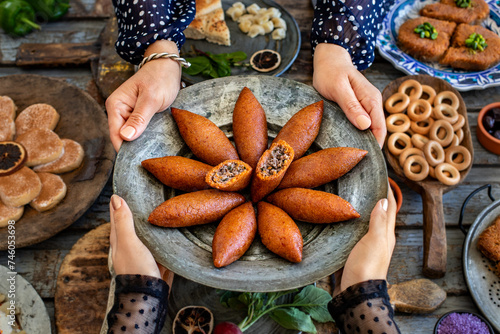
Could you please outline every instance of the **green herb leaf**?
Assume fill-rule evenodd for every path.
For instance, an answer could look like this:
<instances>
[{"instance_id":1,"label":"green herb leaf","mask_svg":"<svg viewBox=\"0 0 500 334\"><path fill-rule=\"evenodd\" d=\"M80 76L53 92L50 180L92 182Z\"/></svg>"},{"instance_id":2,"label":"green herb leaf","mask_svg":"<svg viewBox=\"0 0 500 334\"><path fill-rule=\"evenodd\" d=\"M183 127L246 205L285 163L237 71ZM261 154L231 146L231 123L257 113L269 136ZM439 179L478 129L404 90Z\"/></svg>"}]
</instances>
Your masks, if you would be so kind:
<instances>
[{"instance_id":1,"label":"green herb leaf","mask_svg":"<svg viewBox=\"0 0 500 334\"><path fill-rule=\"evenodd\" d=\"M197 75L204 71L206 69L211 66L210 62L208 58L201 56L197 56L199 57L189 58L185 59L192 64L189 68L185 68L183 69L187 74L192 75Z\"/></svg>"},{"instance_id":2,"label":"green herb leaf","mask_svg":"<svg viewBox=\"0 0 500 334\"><path fill-rule=\"evenodd\" d=\"M270 317L283 327L289 329L302 331L308 333L317 333L316 328L310 316L296 308L292 307L293 308L279 308L270 313Z\"/></svg>"},{"instance_id":3,"label":"green herb leaf","mask_svg":"<svg viewBox=\"0 0 500 334\"><path fill-rule=\"evenodd\" d=\"M236 63L245 60L247 57L246 53L242 51L238 51L231 53L214 54L210 52L204 52L199 50L195 50L198 57L186 58L192 65L190 68L184 68L183 72L189 75L201 75L214 78L227 76L231 76L231 66L241 65Z\"/></svg>"},{"instance_id":4,"label":"green herb leaf","mask_svg":"<svg viewBox=\"0 0 500 334\"><path fill-rule=\"evenodd\" d=\"M322 289L317 287L310 285L302 289L300 293L296 295L293 301L293 304L299 307L303 311L307 313L315 320L323 323L333 321L333 319L330 314L327 308L328 303L332 300L332 298L329 293Z\"/></svg>"}]
</instances>

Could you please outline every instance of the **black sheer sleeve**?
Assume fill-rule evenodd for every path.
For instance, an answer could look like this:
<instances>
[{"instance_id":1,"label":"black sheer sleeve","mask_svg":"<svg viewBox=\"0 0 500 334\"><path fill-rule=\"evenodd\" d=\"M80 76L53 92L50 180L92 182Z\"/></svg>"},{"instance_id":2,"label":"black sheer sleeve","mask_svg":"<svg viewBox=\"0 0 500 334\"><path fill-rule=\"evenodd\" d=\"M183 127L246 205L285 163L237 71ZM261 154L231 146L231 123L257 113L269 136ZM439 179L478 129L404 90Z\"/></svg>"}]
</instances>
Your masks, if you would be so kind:
<instances>
[{"instance_id":1,"label":"black sheer sleeve","mask_svg":"<svg viewBox=\"0 0 500 334\"><path fill-rule=\"evenodd\" d=\"M142 275L117 275L115 280L116 284L115 294L113 306L107 316L108 326L108 333L112 334L125 333L156 334L161 332L166 317L169 287L164 280L154 277Z\"/></svg>"},{"instance_id":2,"label":"black sheer sleeve","mask_svg":"<svg viewBox=\"0 0 500 334\"><path fill-rule=\"evenodd\" d=\"M382 334L401 334L393 318L394 312L390 303L387 291L387 284L385 280L370 280L353 285L348 288L332 300L328 306L330 312L341 332L346 334L355 333Z\"/></svg>"}]
</instances>

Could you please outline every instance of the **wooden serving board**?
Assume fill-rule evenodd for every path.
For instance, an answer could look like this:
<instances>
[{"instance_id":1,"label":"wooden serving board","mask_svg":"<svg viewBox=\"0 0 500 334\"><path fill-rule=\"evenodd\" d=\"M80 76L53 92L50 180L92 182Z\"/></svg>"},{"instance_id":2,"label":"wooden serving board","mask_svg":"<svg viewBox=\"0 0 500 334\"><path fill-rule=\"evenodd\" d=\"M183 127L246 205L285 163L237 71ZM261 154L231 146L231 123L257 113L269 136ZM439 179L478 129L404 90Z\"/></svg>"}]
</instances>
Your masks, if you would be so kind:
<instances>
[{"instance_id":1,"label":"wooden serving board","mask_svg":"<svg viewBox=\"0 0 500 334\"><path fill-rule=\"evenodd\" d=\"M106 223L89 232L78 241L64 259L61 265L57 279L57 284L55 296L55 315L57 331L60 334L86 333L90 334L99 332L105 316L111 278L108 267L110 223Z\"/></svg>"}]
</instances>

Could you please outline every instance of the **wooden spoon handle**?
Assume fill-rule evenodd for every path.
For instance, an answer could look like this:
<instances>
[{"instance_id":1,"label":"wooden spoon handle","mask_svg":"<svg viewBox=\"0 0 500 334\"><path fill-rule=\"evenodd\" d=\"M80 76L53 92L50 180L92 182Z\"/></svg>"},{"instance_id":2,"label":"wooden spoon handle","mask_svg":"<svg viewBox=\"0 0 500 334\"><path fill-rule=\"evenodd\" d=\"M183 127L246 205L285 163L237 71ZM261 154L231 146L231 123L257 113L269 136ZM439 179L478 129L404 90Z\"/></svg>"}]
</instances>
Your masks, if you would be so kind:
<instances>
[{"instance_id":1,"label":"wooden spoon handle","mask_svg":"<svg viewBox=\"0 0 500 334\"><path fill-rule=\"evenodd\" d=\"M444 276L446 272L447 250L447 246L445 225L442 200L443 191L441 186L428 185L423 188L422 197L423 201L424 239L424 253L423 274L430 278L439 278Z\"/></svg>"}]
</instances>

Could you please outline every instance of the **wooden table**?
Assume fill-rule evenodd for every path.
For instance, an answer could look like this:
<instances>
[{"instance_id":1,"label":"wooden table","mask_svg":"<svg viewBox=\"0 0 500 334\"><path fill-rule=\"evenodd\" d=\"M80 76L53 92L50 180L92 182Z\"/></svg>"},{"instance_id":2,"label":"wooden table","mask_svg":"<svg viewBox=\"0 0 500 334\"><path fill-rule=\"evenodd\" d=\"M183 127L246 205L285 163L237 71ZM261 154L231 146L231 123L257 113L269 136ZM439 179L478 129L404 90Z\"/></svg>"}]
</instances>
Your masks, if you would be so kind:
<instances>
[{"instance_id":1,"label":"wooden table","mask_svg":"<svg viewBox=\"0 0 500 334\"><path fill-rule=\"evenodd\" d=\"M500 87L461 93L467 106L475 150L474 165L466 180L454 190L444 195L443 201L448 243L448 261L446 277L432 280L447 291L447 301L435 313L424 315L396 314L396 320L403 333L431 333L437 319L443 314L451 310L462 309L477 311L465 284L461 261L464 236L457 225L461 205L467 195L475 189L486 183L492 183L494 196L500 199L500 156L487 152L476 140L477 112L486 104L500 101ZM87 91L102 105L104 101L98 91L89 65L49 68L38 67L22 68L15 66L16 50L21 43L91 43L96 41L108 18L114 14L109 0L71 0L72 7L63 21L42 25L42 31L32 33L24 38L16 39L0 33L0 76L23 73L40 74L65 80ZM57 273L64 257L75 243L86 233L109 220L108 205L112 192L110 180L92 207L74 224L59 234L39 244L17 250L17 271L33 285L45 302L54 328L54 299ZM399 181L404 197L404 203L398 216L396 232L397 242L388 277L390 284L422 277L423 248L422 209L421 197ZM295 17L301 30L302 44L298 58L283 77L312 84L312 62L309 39L313 12L309 1L276 0ZM404 75L377 54L374 65L366 71L366 76L381 91L391 81ZM480 193L471 202L467 210L464 223L469 226L476 217L490 202L485 193ZM5 265L7 261L7 252L0 252L0 264ZM320 333L334 333L328 329L322 329Z\"/></svg>"}]
</instances>

